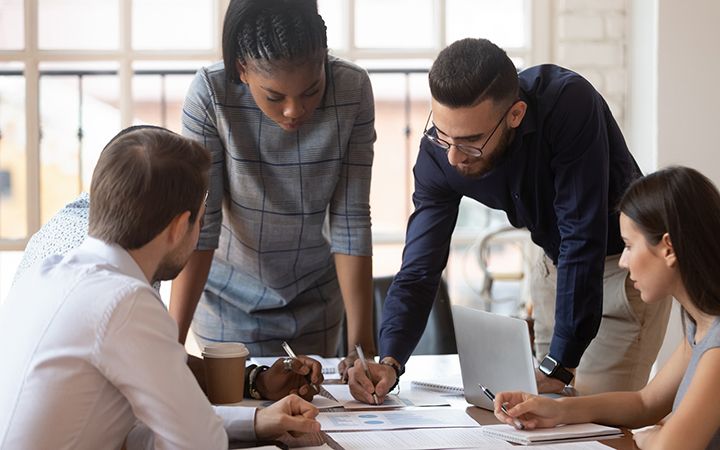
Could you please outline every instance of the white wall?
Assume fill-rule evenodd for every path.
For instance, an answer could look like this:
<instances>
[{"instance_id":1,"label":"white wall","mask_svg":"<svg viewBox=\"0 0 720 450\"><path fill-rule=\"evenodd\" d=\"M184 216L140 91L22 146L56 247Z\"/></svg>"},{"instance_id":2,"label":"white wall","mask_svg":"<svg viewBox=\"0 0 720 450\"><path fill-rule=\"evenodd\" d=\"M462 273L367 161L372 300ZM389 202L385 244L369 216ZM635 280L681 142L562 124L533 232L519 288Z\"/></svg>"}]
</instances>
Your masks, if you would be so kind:
<instances>
[{"instance_id":1,"label":"white wall","mask_svg":"<svg viewBox=\"0 0 720 450\"><path fill-rule=\"evenodd\" d=\"M555 0L553 6L554 10L551 14L555 20L552 47L553 62L578 72L590 81L598 91L602 93L615 117L623 129L626 115L627 65L626 51L627 45L627 20L628 0Z\"/></svg>"},{"instance_id":2,"label":"white wall","mask_svg":"<svg viewBox=\"0 0 720 450\"><path fill-rule=\"evenodd\" d=\"M714 135L719 126L720 91L717 87L720 65L718 50L720 43L720 2L716 0L695 0L691 2L654 0L658 5L657 92L657 157L658 167L674 164L688 165L699 170L712 179L716 185L720 185L720 145Z\"/></svg>"},{"instance_id":3,"label":"white wall","mask_svg":"<svg viewBox=\"0 0 720 450\"><path fill-rule=\"evenodd\" d=\"M606 98L622 128L631 150L643 171L647 173L671 164L681 164L699 169L720 186L720 145L712 137L720 119L720 90L714 88L720 75L720 59L717 54L720 36L720 0L697 0L692 2L649 0L554 0L554 20L553 61L573 69L586 76ZM664 346L658 361L661 366L682 337L680 321L676 311L670 322Z\"/></svg>"},{"instance_id":4,"label":"white wall","mask_svg":"<svg viewBox=\"0 0 720 450\"><path fill-rule=\"evenodd\" d=\"M628 144L643 173L649 173L657 168L657 35L658 31L657 6L656 1L640 0L633 0L629 10L628 62L629 78L626 127L625 136Z\"/></svg>"},{"instance_id":5,"label":"white wall","mask_svg":"<svg viewBox=\"0 0 720 450\"><path fill-rule=\"evenodd\" d=\"M718 127L720 92L714 88L720 69L717 46L720 42L720 3L716 0L700 0L689 2L650 0L632 0L630 11L629 67L631 75L628 96L628 116L626 136L643 170L647 172L672 164L680 164L696 168L711 178L716 185L720 185L720 146L714 138L713 131ZM682 338L682 329L676 307L657 363L661 366Z\"/></svg>"}]
</instances>

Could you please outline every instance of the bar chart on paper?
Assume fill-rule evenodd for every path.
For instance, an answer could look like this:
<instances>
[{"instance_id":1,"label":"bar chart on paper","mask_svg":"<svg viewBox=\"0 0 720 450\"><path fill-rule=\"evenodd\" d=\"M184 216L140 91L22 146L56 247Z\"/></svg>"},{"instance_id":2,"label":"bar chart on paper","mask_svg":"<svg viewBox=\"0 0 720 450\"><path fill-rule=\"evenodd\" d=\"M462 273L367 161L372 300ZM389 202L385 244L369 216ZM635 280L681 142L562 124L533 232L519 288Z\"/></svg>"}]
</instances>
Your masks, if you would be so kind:
<instances>
[{"instance_id":1,"label":"bar chart on paper","mask_svg":"<svg viewBox=\"0 0 720 450\"><path fill-rule=\"evenodd\" d=\"M462 410L458 410L442 408L424 408L420 409L409 409L385 411L337 412L320 413L317 417L323 431L353 431L421 428L458 427L479 427L478 423L469 416Z\"/></svg>"}]
</instances>

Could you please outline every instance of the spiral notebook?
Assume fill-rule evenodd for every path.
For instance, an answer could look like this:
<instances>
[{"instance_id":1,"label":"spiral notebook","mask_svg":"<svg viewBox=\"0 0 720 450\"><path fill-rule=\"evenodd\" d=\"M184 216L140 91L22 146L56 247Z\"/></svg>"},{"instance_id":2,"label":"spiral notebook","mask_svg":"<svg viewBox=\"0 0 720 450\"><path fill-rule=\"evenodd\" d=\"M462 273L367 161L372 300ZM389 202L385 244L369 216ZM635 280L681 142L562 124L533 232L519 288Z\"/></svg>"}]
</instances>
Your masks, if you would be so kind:
<instances>
[{"instance_id":1,"label":"spiral notebook","mask_svg":"<svg viewBox=\"0 0 720 450\"><path fill-rule=\"evenodd\" d=\"M437 381L428 381L414 380L410 382L413 389L420 389L433 391L452 394L460 395L464 395L464 389L461 383L459 384L447 384Z\"/></svg>"},{"instance_id":2,"label":"spiral notebook","mask_svg":"<svg viewBox=\"0 0 720 450\"><path fill-rule=\"evenodd\" d=\"M482 429L485 435L524 445L557 443L584 440L608 439L623 436L622 431L617 428L591 423L582 423L580 424L562 425L552 428L547 428L531 430L518 430L506 424L492 425L483 426Z\"/></svg>"}]
</instances>

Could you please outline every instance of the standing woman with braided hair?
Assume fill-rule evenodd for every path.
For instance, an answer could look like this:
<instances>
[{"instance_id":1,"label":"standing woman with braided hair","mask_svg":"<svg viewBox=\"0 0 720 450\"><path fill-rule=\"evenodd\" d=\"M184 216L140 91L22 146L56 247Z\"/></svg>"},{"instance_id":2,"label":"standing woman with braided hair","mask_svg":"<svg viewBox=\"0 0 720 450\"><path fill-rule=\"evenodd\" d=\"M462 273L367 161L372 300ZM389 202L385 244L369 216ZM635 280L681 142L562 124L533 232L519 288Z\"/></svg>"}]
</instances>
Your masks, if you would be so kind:
<instances>
[{"instance_id":1,"label":"standing woman with braided hair","mask_svg":"<svg viewBox=\"0 0 720 450\"><path fill-rule=\"evenodd\" d=\"M183 134L202 143L211 151L213 161L207 208L197 250L184 270L172 285L170 311L179 324L180 341L184 341L190 323L199 342L236 341L245 343L253 356L282 355L281 341L287 340L298 354L336 355L344 312L347 316L348 344L361 343L369 355L376 355L372 327L372 278L369 197L375 131L372 87L366 71L349 62L328 55L326 29L315 0L232 0L227 11L223 29L223 61L201 69L191 85L183 109Z\"/></svg>"}]
</instances>

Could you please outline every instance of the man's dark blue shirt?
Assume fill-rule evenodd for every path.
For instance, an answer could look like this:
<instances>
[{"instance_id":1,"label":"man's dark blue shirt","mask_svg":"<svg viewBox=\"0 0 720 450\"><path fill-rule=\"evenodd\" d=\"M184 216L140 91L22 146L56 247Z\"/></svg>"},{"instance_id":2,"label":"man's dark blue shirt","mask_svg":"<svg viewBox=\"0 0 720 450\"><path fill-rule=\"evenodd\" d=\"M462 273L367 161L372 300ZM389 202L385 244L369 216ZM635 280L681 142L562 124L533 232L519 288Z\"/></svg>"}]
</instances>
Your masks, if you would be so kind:
<instances>
[{"instance_id":1,"label":"man's dark blue shirt","mask_svg":"<svg viewBox=\"0 0 720 450\"><path fill-rule=\"evenodd\" d=\"M415 189L413 196L415 210L409 221L401 271L396 276L386 299L380 333L380 354L406 362L423 332L442 272L446 265L461 198L465 196L476 200L491 208L505 211L509 221L514 227L527 227L535 243L544 249L557 267L556 323L549 353L567 367L576 367L584 351L596 334L601 320L604 261L606 256L620 253L623 248L616 207L627 186L641 174L605 101L589 82L574 72L554 65L543 65L527 69L519 74L520 98L528 104L526 113L506 153L493 170L478 178L463 177L449 164L446 152L423 139L414 169Z\"/></svg>"}]
</instances>

